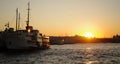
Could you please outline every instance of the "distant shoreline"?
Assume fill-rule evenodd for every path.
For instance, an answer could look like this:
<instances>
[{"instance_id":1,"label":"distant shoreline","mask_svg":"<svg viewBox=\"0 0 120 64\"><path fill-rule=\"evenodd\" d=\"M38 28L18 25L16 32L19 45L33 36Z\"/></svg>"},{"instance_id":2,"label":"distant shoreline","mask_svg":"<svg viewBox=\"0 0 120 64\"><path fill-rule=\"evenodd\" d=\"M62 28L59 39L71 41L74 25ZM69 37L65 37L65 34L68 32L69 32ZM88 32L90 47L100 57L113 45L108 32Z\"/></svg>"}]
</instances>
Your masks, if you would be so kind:
<instances>
[{"instance_id":1,"label":"distant shoreline","mask_svg":"<svg viewBox=\"0 0 120 64\"><path fill-rule=\"evenodd\" d=\"M117 36L116 38L116 36L112 38L89 38L78 36L50 36L50 44L69 44L82 43L120 43L120 37Z\"/></svg>"}]
</instances>

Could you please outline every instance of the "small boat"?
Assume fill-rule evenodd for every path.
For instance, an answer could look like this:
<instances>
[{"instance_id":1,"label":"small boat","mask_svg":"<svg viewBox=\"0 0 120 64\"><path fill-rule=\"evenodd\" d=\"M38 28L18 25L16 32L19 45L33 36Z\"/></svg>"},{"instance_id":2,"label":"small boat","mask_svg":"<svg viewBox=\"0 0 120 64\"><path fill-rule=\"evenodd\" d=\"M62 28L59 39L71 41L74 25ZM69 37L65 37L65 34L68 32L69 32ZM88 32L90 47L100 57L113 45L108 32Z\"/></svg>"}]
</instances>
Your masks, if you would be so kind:
<instances>
[{"instance_id":1,"label":"small boat","mask_svg":"<svg viewBox=\"0 0 120 64\"><path fill-rule=\"evenodd\" d=\"M9 24L8 23L8 27L5 29L6 30L1 33L0 34L0 41L2 41L2 43L0 43L1 44L0 47L1 45L8 49L26 49L35 48L44 49L42 48L46 49L50 48L49 41L49 37L47 36L43 36L40 32L39 34L39 30L32 29L34 28L31 26L29 26L29 13L30 9L29 6L29 2L28 4L28 19L26 25L27 23L26 28L25 30L21 30L17 28L19 28L18 24L19 26L18 22L19 24L18 19L18 8L16 11L16 31L14 31L14 28L9 28Z\"/></svg>"}]
</instances>

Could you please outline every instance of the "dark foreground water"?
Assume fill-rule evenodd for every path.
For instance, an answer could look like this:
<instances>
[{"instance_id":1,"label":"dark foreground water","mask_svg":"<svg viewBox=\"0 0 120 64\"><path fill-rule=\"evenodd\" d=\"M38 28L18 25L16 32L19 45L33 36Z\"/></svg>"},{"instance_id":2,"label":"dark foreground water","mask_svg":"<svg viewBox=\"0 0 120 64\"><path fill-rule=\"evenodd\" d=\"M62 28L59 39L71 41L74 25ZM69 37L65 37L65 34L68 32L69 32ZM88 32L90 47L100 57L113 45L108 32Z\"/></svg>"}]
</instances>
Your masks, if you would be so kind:
<instances>
[{"instance_id":1,"label":"dark foreground water","mask_svg":"<svg viewBox=\"0 0 120 64\"><path fill-rule=\"evenodd\" d=\"M75 44L59 45L53 45L52 44L51 49L45 50L39 50L28 52L27 51L21 52L14 52L16 53L12 52L13 53L9 52L1 52L0 55L0 64L120 64L120 44L116 43L108 43L106 44L103 43L99 44Z\"/></svg>"}]
</instances>

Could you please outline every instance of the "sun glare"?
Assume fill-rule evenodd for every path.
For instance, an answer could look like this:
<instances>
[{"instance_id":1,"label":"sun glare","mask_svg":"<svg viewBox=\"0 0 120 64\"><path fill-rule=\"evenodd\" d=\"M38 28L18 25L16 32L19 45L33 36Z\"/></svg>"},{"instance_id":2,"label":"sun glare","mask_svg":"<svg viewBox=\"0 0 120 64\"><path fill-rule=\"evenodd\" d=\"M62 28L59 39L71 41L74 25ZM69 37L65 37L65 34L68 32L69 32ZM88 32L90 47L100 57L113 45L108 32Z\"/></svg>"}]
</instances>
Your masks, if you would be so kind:
<instances>
[{"instance_id":1,"label":"sun glare","mask_svg":"<svg viewBox=\"0 0 120 64\"><path fill-rule=\"evenodd\" d=\"M86 32L84 35L85 37L90 38L94 38L94 34L90 32Z\"/></svg>"}]
</instances>

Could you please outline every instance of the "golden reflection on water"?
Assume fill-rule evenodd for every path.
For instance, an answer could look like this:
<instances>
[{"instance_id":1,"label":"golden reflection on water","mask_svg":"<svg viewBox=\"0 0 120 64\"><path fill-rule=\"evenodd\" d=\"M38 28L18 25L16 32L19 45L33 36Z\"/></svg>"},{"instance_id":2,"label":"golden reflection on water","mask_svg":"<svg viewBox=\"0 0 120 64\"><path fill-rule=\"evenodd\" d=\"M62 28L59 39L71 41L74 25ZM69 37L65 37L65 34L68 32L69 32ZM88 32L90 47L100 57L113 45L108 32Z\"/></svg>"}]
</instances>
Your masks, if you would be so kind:
<instances>
[{"instance_id":1,"label":"golden reflection on water","mask_svg":"<svg viewBox=\"0 0 120 64\"><path fill-rule=\"evenodd\" d=\"M88 47L85 49L90 50L91 50L91 47Z\"/></svg>"},{"instance_id":2,"label":"golden reflection on water","mask_svg":"<svg viewBox=\"0 0 120 64\"><path fill-rule=\"evenodd\" d=\"M91 64L100 63L97 61L89 61L84 64Z\"/></svg>"},{"instance_id":3,"label":"golden reflection on water","mask_svg":"<svg viewBox=\"0 0 120 64\"><path fill-rule=\"evenodd\" d=\"M92 61L88 61L88 62L85 63L87 64L92 64Z\"/></svg>"},{"instance_id":4,"label":"golden reflection on water","mask_svg":"<svg viewBox=\"0 0 120 64\"><path fill-rule=\"evenodd\" d=\"M95 55L94 51L92 47L87 47L86 49L85 56L86 54L86 58L90 59L91 58L94 56L95 56ZM95 64L100 62L96 60L97 61L88 61L84 63L86 64Z\"/></svg>"},{"instance_id":5,"label":"golden reflection on water","mask_svg":"<svg viewBox=\"0 0 120 64\"><path fill-rule=\"evenodd\" d=\"M87 47L86 50L85 54L87 58L88 57L92 57L94 53L93 52L92 48L91 47Z\"/></svg>"}]
</instances>

